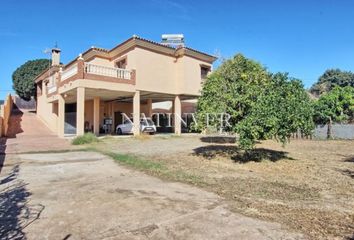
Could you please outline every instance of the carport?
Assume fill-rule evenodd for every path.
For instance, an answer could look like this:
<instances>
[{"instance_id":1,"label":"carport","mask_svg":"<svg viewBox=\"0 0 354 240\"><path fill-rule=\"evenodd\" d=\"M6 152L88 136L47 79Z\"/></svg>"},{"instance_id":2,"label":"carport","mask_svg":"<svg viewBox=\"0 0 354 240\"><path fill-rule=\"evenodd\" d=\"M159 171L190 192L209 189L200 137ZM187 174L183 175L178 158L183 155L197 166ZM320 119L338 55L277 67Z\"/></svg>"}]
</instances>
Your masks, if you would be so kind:
<instances>
[{"instance_id":1,"label":"carport","mask_svg":"<svg viewBox=\"0 0 354 240\"><path fill-rule=\"evenodd\" d=\"M120 91L82 87L78 87L69 90L64 93L58 95L57 101L58 107L58 131L59 135L71 134L82 135L86 132L91 131L97 135L101 134L104 123L111 122L106 132L109 133L114 133L115 127L120 124L122 119L119 115L123 113L133 118L134 128L134 135L140 135L140 118L144 113L146 117L153 117L152 104L159 102L172 101L173 127L173 132L178 135L181 134L181 101L194 99L198 96L179 95L142 91ZM72 111L68 111L69 107Z\"/></svg>"}]
</instances>

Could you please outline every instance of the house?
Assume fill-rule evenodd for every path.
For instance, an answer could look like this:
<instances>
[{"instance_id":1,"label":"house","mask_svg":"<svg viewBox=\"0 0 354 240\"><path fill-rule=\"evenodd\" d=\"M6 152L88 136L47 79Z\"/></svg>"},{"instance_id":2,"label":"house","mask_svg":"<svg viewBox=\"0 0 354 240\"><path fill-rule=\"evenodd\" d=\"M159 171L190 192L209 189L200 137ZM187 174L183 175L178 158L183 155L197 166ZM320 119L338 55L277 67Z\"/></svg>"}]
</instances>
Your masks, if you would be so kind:
<instances>
[{"instance_id":1,"label":"house","mask_svg":"<svg viewBox=\"0 0 354 240\"><path fill-rule=\"evenodd\" d=\"M216 58L208 54L183 46L173 47L144 39L137 36L134 36L109 50L95 47L89 49L64 66L60 62L60 56L61 50L57 48L52 49L52 66L34 79L37 87L37 115L49 128L60 136L70 133L81 135L86 131L92 130L95 134L99 134L104 123L109 127L108 131L114 131L115 127L122 122L122 113L133 116L134 135L139 135L139 121L142 112L147 116L152 116L152 103L167 101L172 101L174 117L174 133L181 134L181 123L179 118L181 114L181 101L196 99L200 94L201 86L204 78L212 69L212 65Z\"/></svg>"}]
</instances>

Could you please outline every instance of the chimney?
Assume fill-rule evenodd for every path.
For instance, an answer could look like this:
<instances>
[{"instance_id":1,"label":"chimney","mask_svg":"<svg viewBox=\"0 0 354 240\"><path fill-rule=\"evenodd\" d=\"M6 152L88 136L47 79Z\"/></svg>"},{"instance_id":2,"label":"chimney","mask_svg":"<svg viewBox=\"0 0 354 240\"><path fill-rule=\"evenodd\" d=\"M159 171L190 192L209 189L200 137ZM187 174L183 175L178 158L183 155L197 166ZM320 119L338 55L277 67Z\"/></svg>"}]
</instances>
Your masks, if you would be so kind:
<instances>
[{"instance_id":1,"label":"chimney","mask_svg":"<svg viewBox=\"0 0 354 240\"><path fill-rule=\"evenodd\" d=\"M60 53L62 51L58 48L53 48L52 51L52 66L59 65L60 65Z\"/></svg>"}]
</instances>

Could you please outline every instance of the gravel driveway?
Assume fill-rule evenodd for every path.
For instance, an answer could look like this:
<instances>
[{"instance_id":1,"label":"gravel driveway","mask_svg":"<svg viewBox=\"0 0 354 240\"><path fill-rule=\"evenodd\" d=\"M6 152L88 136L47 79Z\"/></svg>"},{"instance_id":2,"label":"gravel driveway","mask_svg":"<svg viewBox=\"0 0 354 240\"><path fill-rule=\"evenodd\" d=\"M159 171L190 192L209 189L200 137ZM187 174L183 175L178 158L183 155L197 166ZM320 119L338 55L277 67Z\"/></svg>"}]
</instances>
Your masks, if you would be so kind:
<instances>
[{"instance_id":1,"label":"gravel driveway","mask_svg":"<svg viewBox=\"0 0 354 240\"><path fill-rule=\"evenodd\" d=\"M233 213L229 210L223 199L212 193L180 183L167 182L121 166L110 159L100 154L91 152L69 152L71 153L39 154L22 154L14 156L9 160L2 170L0 178L0 239L7 239L71 239L212 239L302 239L301 235L287 232L278 224L254 219Z\"/></svg>"}]
</instances>

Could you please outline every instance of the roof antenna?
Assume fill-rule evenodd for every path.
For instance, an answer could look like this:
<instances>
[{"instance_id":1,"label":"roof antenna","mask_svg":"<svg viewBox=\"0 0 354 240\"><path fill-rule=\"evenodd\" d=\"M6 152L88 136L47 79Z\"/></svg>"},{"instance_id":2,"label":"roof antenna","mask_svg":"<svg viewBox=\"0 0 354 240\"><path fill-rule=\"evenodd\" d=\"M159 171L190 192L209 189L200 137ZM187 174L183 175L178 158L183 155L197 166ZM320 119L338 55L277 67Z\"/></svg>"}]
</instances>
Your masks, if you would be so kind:
<instances>
[{"instance_id":1,"label":"roof antenna","mask_svg":"<svg viewBox=\"0 0 354 240\"><path fill-rule=\"evenodd\" d=\"M58 48L58 44L56 40L55 42L55 44L54 48Z\"/></svg>"}]
</instances>

